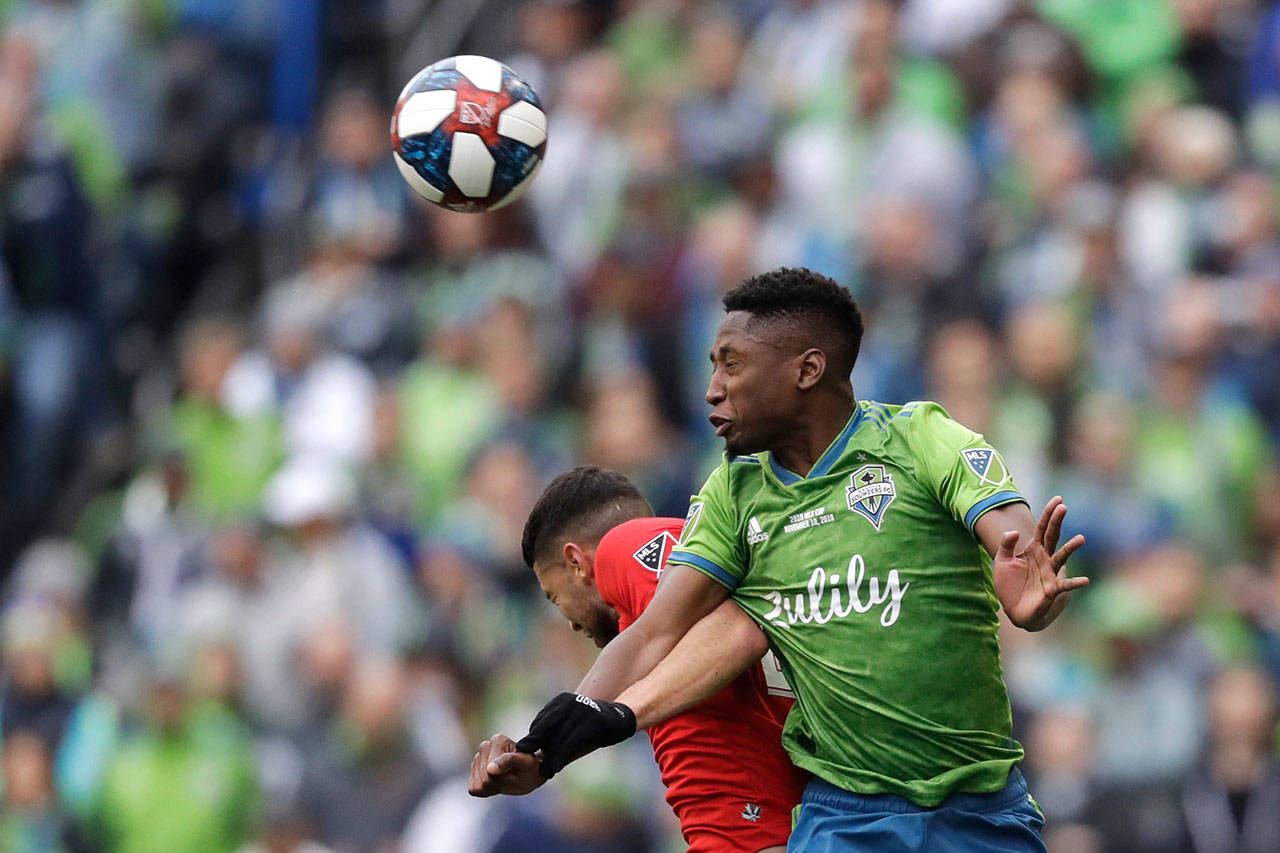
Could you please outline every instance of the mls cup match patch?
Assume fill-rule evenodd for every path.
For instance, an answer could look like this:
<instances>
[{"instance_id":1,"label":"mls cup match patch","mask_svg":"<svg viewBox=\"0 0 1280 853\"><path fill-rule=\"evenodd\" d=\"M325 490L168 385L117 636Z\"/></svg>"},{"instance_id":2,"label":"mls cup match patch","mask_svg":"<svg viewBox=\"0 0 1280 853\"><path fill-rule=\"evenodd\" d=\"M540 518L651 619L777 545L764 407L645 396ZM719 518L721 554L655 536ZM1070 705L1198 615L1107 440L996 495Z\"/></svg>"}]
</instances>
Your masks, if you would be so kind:
<instances>
[{"instance_id":1,"label":"mls cup match patch","mask_svg":"<svg viewBox=\"0 0 1280 853\"><path fill-rule=\"evenodd\" d=\"M881 464L872 464L861 467L851 475L851 483L846 489L848 508L866 518L879 531L887 508L897 496L892 477Z\"/></svg>"},{"instance_id":2,"label":"mls cup match patch","mask_svg":"<svg viewBox=\"0 0 1280 853\"><path fill-rule=\"evenodd\" d=\"M997 486L1006 482L1009 478L1008 470L998 452L990 448L971 448L961 451L960 455L966 464L979 478L982 484Z\"/></svg>"},{"instance_id":3,"label":"mls cup match patch","mask_svg":"<svg viewBox=\"0 0 1280 853\"><path fill-rule=\"evenodd\" d=\"M674 538L668 531L663 531L636 550L632 556L645 570L652 572L660 578L666 560L676 543Z\"/></svg>"}]
</instances>

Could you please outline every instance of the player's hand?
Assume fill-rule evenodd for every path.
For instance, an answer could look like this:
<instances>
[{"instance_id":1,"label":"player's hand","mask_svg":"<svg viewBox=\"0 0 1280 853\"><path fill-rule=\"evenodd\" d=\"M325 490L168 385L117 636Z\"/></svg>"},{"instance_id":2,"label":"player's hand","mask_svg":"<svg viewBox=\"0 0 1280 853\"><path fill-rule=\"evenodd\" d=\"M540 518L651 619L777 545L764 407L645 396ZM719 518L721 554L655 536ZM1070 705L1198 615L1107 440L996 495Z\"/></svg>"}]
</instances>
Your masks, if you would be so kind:
<instances>
[{"instance_id":1,"label":"player's hand","mask_svg":"<svg viewBox=\"0 0 1280 853\"><path fill-rule=\"evenodd\" d=\"M546 780L539 771L539 760L533 755L517 751L516 743L505 735L497 734L490 739L482 742L472 760L468 791L474 797L487 797L497 794L524 795L541 786Z\"/></svg>"},{"instance_id":2,"label":"player's hand","mask_svg":"<svg viewBox=\"0 0 1280 853\"><path fill-rule=\"evenodd\" d=\"M632 710L624 704L593 699L579 694L564 692L552 699L538 714L531 725L529 733L517 743L517 749L527 754L541 750L543 754L539 770L548 780L570 762L596 749L616 744L632 736L636 731L636 717Z\"/></svg>"},{"instance_id":3,"label":"player's hand","mask_svg":"<svg viewBox=\"0 0 1280 853\"><path fill-rule=\"evenodd\" d=\"M1031 541L1019 550L1020 534L1016 531L1008 531L1002 535L992 568L998 597L1004 604L1006 613L1015 625L1031 631L1042 630L1056 618L1068 601L1070 591L1087 586L1090 580L1085 577L1059 577L1069 557L1084 544L1085 538L1078 534L1061 547L1057 547L1067 509L1061 497L1055 496L1046 506L1038 521Z\"/></svg>"}]
</instances>

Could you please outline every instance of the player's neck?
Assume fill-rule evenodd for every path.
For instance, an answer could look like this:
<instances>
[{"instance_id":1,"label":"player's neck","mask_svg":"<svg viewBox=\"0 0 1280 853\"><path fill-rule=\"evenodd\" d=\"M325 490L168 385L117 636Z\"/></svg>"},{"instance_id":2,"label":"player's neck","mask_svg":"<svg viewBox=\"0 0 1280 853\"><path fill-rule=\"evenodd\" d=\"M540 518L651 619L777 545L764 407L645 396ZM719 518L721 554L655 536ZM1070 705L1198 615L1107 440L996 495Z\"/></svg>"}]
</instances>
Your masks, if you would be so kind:
<instances>
[{"instance_id":1,"label":"player's neck","mask_svg":"<svg viewBox=\"0 0 1280 853\"><path fill-rule=\"evenodd\" d=\"M818 460L845 427L852 416L856 402L851 395L847 401L842 399L817 408L801 420L779 444L770 450L777 462L790 471L802 477L807 476Z\"/></svg>"}]
</instances>

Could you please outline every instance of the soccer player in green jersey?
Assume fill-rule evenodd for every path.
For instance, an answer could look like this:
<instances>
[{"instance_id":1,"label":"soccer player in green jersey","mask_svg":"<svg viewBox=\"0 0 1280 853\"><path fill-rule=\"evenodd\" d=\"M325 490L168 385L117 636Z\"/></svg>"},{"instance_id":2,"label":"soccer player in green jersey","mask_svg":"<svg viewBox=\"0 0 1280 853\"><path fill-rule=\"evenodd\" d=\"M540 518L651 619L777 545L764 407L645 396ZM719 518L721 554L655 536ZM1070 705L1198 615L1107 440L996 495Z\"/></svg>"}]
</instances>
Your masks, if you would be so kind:
<instances>
[{"instance_id":1,"label":"soccer player in green jersey","mask_svg":"<svg viewBox=\"0 0 1280 853\"><path fill-rule=\"evenodd\" d=\"M1024 752L1011 735L1011 713L998 659L998 607L1019 627L1038 631L1053 621L1086 578L1061 576L1067 559L1084 541L1078 536L1057 548L1065 506L1055 497L1036 521L998 452L932 402L888 406L855 398L850 378L862 335L862 318L848 290L806 269L782 269L748 280L724 297L726 314L711 351L710 421L726 444L726 456L691 504L684 532L648 610L599 657L576 694L562 693L541 711L519 749L541 753L543 775L551 775L581 753L619 740L705 697L737 675L707 657L703 617L728 596L763 628L797 697L782 740L794 763L815 775L800 808L790 849L818 852L850 848L1042 850L1041 818L1016 767ZM487 770L500 776L505 762L498 755Z\"/></svg>"}]
</instances>

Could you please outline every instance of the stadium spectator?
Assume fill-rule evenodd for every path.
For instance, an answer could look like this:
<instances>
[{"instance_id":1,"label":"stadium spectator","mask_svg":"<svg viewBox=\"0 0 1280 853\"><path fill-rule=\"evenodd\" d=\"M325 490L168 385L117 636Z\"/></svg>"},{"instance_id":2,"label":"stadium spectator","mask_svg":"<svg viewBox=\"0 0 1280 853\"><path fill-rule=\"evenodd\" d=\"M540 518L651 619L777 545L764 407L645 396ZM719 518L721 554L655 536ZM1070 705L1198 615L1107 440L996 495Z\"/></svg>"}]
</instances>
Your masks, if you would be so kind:
<instances>
[{"instance_id":1,"label":"stadium spectator","mask_svg":"<svg viewBox=\"0 0 1280 853\"><path fill-rule=\"evenodd\" d=\"M52 758L48 743L36 732L18 730L10 733L4 739L0 762L3 767L4 796L0 806L0 841L6 850L22 851L33 850L60 852L72 849L72 827L67 815L60 810L53 784Z\"/></svg>"},{"instance_id":2,"label":"stadium spectator","mask_svg":"<svg viewBox=\"0 0 1280 853\"><path fill-rule=\"evenodd\" d=\"M315 817L318 839L337 850L377 850L392 846L430 782L429 770L411 746L405 720L404 672L399 664L390 660L358 664L344 685L339 709L326 726L319 728L305 749L305 767L299 796L305 810Z\"/></svg>"},{"instance_id":3,"label":"stadium spectator","mask_svg":"<svg viewBox=\"0 0 1280 853\"><path fill-rule=\"evenodd\" d=\"M179 357L180 389L165 419L163 446L177 450L189 484L190 498L200 515L222 520L256 510L262 488L282 460L284 452L278 414L268 411L237 414L230 407L232 391L227 384L229 374L243 354L244 339L233 319L210 316L194 320L182 333Z\"/></svg>"},{"instance_id":4,"label":"stadium spectator","mask_svg":"<svg viewBox=\"0 0 1280 853\"><path fill-rule=\"evenodd\" d=\"M1274 684L1258 669L1235 669L1224 671L1214 680L1208 699L1210 722L1208 748L1200 766L1182 783L1181 811L1185 829L1182 849L1193 851L1239 851L1243 853L1273 849L1280 841L1280 764L1275 758L1275 733L1277 707Z\"/></svg>"},{"instance_id":5,"label":"stadium spectator","mask_svg":"<svg viewBox=\"0 0 1280 853\"><path fill-rule=\"evenodd\" d=\"M291 288L270 291L264 301L262 321L265 337L262 348L243 353L229 369L224 380L226 407L239 418L279 417L286 455L315 454L352 464L365 461L372 449L372 413L376 386L371 372L357 361L333 350L323 335L324 306L317 293Z\"/></svg>"},{"instance_id":6,"label":"stadium spectator","mask_svg":"<svg viewBox=\"0 0 1280 853\"><path fill-rule=\"evenodd\" d=\"M289 544L278 556L282 570L292 576L289 606L301 632L337 614L349 619L360 649L389 655L406 650L417 628L415 603L409 589L407 568L387 542L358 518L355 505L356 491L352 476L339 464L316 457L291 460L266 486L263 505L267 519L286 533Z\"/></svg>"},{"instance_id":7,"label":"stadium spectator","mask_svg":"<svg viewBox=\"0 0 1280 853\"><path fill-rule=\"evenodd\" d=\"M171 676L161 676L148 691L148 725L124 739L107 768L93 824L103 842L118 849L233 849L248 839L258 805L252 746L247 730L231 709L214 698L200 700L189 694L187 686Z\"/></svg>"}]
</instances>

